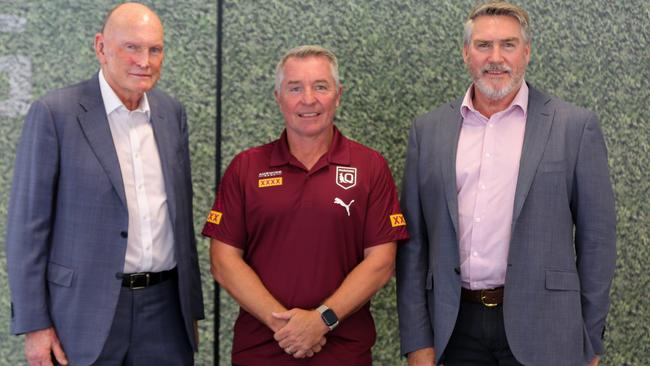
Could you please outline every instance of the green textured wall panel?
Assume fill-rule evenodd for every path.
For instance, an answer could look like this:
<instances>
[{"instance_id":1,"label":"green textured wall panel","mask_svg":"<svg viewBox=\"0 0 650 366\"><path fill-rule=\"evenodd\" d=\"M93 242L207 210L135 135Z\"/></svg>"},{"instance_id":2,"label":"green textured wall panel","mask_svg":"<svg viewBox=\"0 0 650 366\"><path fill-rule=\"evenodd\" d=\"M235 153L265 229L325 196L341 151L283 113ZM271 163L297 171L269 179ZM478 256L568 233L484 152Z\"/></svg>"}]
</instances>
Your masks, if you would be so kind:
<instances>
[{"instance_id":1,"label":"green textured wall panel","mask_svg":"<svg viewBox=\"0 0 650 366\"><path fill-rule=\"evenodd\" d=\"M463 93L469 83L460 55L461 25L473 1L463 0L428 1L420 0L380 1L244 0L224 2L223 35L223 168L239 150L277 138L282 128L282 118L273 100L273 71L278 58L289 48L306 43L317 43L333 48L340 58L342 79L345 89L337 121L343 133L384 153L400 185L408 125L415 116ZM650 281L645 265L650 258L650 187L647 169L650 164L650 131L645 107L650 97L649 72L650 3L645 0L614 2L603 0L529 0L520 2L531 14L534 29L533 56L526 79L542 89L599 113L610 152L610 163L617 201L619 243L617 272L612 291L612 308L608 319L607 348L603 366L645 366L650 352L650 306L643 298ZM27 104L48 90L84 79L98 69L92 50L92 39L104 14L114 2L102 0L0 1L0 219L0 328L0 365L23 365L21 338L8 336L9 304L4 255L4 239L7 205L16 144ZM160 86L184 102L188 109L195 195L195 224L198 232L213 200L216 39L216 2L195 0L179 1L151 1L166 25L166 59ZM375 365L400 365L393 282L372 301L379 336L374 351ZM208 321L201 322L201 351L197 359L197 365L212 365L212 285L208 263L208 242L199 240ZM228 365L232 324L237 308L226 294L221 294L222 311L220 365Z\"/></svg>"}]
</instances>

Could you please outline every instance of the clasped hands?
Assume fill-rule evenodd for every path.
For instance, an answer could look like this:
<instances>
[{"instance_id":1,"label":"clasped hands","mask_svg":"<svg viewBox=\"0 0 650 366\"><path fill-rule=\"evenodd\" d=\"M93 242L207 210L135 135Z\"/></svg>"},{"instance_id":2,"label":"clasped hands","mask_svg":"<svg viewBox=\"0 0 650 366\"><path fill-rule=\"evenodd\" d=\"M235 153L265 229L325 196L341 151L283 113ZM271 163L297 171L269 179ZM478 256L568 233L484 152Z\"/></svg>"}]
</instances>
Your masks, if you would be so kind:
<instances>
[{"instance_id":1,"label":"clasped hands","mask_svg":"<svg viewBox=\"0 0 650 366\"><path fill-rule=\"evenodd\" d=\"M302 358L311 357L322 350L326 342L325 335L329 330L321 318L320 313L315 310L307 310L295 308L290 310L278 313L272 313L272 317L277 320L277 326L274 326L274 338L285 352L291 355L295 358Z\"/></svg>"}]
</instances>

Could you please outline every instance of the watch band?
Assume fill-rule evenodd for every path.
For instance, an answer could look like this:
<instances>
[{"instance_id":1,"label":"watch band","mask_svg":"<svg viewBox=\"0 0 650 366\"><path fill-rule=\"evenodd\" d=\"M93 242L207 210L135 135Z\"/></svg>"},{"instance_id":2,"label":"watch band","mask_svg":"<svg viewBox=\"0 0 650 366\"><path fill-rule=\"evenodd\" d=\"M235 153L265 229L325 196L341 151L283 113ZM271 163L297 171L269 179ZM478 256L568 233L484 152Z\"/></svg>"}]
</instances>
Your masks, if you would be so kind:
<instances>
[{"instance_id":1,"label":"watch band","mask_svg":"<svg viewBox=\"0 0 650 366\"><path fill-rule=\"evenodd\" d=\"M331 331L335 329L339 324L339 320L335 312L325 305L323 304L315 309L320 313L321 317L325 324L329 329Z\"/></svg>"}]
</instances>

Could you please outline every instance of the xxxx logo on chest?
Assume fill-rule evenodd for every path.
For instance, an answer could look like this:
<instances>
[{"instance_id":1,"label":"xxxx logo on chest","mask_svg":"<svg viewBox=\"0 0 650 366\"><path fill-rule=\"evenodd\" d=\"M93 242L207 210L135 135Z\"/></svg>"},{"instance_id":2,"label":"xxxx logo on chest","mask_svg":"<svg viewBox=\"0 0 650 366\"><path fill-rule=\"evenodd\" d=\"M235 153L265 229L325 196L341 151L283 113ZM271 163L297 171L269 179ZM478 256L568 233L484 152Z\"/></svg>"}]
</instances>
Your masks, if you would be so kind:
<instances>
[{"instance_id":1,"label":"xxxx logo on chest","mask_svg":"<svg viewBox=\"0 0 650 366\"><path fill-rule=\"evenodd\" d=\"M283 185L282 170L276 170L274 171L270 171L262 172L258 174L258 187L261 188L279 186Z\"/></svg>"},{"instance_id":2,"label":"xxxx logo on chest","mask_svg":"<svg viewBox=\"0 0 650 366\"><path fill-rule=\"evenodd\" d=\"M355 186L357 181L357 169L353 167L348 167L336 166L336 184L340 187L346 190L351 188Z\"/></svg>"},{"instance_id":3,"label":"xxxx logo on chest","mask_svg":"<svg viewBox=\"0 0 650 366\"><path fill-rule=\"evenodd\" d=\"M258 187L261 188L279 186L283 185L283 178L281 177L276 177L272 178L258 179Z\"/></svg>"}]
</instances>

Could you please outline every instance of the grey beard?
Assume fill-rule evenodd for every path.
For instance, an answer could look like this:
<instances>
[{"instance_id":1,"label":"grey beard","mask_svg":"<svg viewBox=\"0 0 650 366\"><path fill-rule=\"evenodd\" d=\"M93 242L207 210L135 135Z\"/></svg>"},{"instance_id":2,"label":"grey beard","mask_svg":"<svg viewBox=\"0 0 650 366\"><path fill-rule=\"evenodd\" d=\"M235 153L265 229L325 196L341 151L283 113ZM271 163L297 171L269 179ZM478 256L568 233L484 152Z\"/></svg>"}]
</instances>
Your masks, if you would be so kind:
<instances>
[{"instance_id":1,"label":"grey beard","mask_svg":"<svg viewBox=\"0 0 650 366\"><path fill-rule=\"evenodd\" d=\"M493 88L483 81L480 77L474 80L476 87L489 99L495 101L502 99L509 94L519 86L520 86L523 78L524 74L518 76L513 74L511 82L507 85L501 89Z\"/></svg>"},{"instance_id":2,"label":"grey beard","mask_svg":"<svg viewBox=\"0 0 650 366\"><path fill-rule=\"evenodd\" d=\"M475 84L482 93L489 99L494 101L502 99L509 94L514 90L517 84L519 84L520 80L515 80L513 79L511 83L500 89L490 87L488 84L483 81L480 77L479 79L475 80Z\"/></svg>"}]
</instances>

